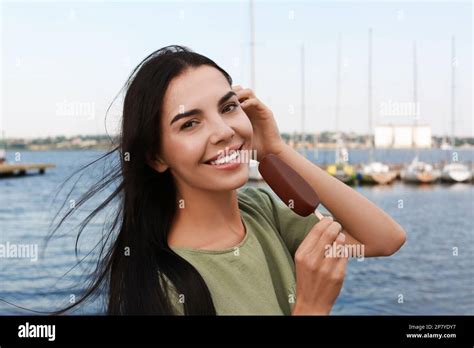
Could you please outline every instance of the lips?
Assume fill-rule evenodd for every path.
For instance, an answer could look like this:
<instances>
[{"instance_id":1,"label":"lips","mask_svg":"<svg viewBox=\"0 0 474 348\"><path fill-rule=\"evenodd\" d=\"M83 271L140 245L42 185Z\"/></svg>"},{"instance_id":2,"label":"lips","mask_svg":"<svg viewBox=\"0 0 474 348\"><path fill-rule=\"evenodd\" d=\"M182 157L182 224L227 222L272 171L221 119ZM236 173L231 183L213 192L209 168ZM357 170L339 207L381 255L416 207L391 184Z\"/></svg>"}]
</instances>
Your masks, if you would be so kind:
<instances>
[{"instance_id":1,"label":"lips","mask_svg":"<svg viewBox=\"0 0 474 348\"><path fill-rule=\"evenodd\" d=\"M217 152L219 153L215 156L209 159L204 162L206 164L212 164L209 162L217 160L218 158L224 154L227 154L233 151L241 150L244 144L245 143L243 143L239 145L235 145L230 147L226 147L226 148Z\"/></svg>"}]
</instances>

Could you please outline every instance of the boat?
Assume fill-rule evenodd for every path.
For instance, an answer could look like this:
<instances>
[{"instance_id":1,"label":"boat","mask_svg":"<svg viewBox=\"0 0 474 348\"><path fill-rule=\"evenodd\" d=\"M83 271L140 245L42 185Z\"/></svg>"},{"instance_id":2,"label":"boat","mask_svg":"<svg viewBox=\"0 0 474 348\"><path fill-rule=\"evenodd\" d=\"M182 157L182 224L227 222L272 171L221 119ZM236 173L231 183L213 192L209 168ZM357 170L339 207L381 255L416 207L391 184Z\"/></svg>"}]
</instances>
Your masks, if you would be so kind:
<instances>
[{"instance_id":1,"label":"boat","mask_svg":"<svg viewBox=\"0 0 474 348\"><path fill-rule=\"evenodd\" d=\"M371 136L370 140L369 159L369 163L362 166L361 170L357 174L358 181L363 184L388 184L393 182L397 176L397 172L390 170L389 166L380 162L376 162L374 159L374 144ZM368 44L368 97L368 127L373 136L372 116L373 112L372 93L372 28L369 28L368 39L369 37Z\"/></svg>"},{"instance_id":2,"label":"boat","mask_svg":"<svg viewBox=\"0 0 474 348\"><path fill-rule=\"evenodd\" d=\"M6 151L4 149L0 149L0 164L2 164L6 162Z\"/></svg>"},{"instance_id":3,"label":"boat","mask_svg":"<svg viewBox=\"0 0 474 348\"><path fill-rule=\"evenodd\" d=\"M400 176L403 181L408 183L423 184L434 183L439 179L441 175L440 171L434 168L431 164L423 162L418 159L419 154L419 150L416 142L413 137L413 143L412 145L415 150L415 157L409 165L402 169ZM417 94L418 96L417 83L417 58L416 41L413 46L413 101L414 105L418 105L418 101ZM416 128L417 122L417 118L414 118L414 125Z\"/></svg>"},{"instance_id":4,"label":"boat","mask_svg":"<svg viewBox=\"0 0 474 348\"><path fill-rule=\"evenodd\" d=\"M443 150L452 150L453 148L450 143L445 140L447 139L443 139L442 144L441 142L440 149Z\"/></svg>"},{"instance_id":5,"label":"boat","mask_svg":"<svg viewBox=\"0 0 474 348\"><path fill-rule=\"evenodd\" d=\"M363 166L359 176L362 183L367 184L381 184L383 185L392 183L397 177L397 172L390 170L389 166L380 162L371 162Z\"/></svg>"},{"instance_id":6,"label":"boat","mask_svg":"<svg viewBox=\"0 0 474 348\"><path fill-rule=\"evenodd\" d=\"M456 162L452 162L445 165L442 170L441 175L442 181L447 182L464 182L472 180L472 173L468 166L461 163ZM454 149L455 145L454 129L455 121L455 64L451 64L451 141L449 145L449 149L447 146L448 144L445 140L441 146L442 150L449 150ZM453 35L452 40L452 62L455 58L455 39Z\"/></svg>"},{"instance_id":7,"label":"boat","mask_svg":"<svg viewBox=\"0 0 474 348\"><path fill-rule=\"evenodd\" d=\"M327 167L326 170L327 172L341 181L347 184L352 184L355 180L356 177L355 172L353 166L349 165L345 163L335 163L337 164L332 164Z\"/></svg>"},{"instance_id":8,"label":"boat","mask_svg":"<svg viewBox=\"0 0 474 348\"><path fill-rule=\"evenodd\" d=\"M355 168L348 163L348 151L344 144L338 125L340 111L341 67L341 46L342 36L339 32L337 43L337 67L336 90L335 119L336 127L336 138L335 159L335 163L328 165L326 169L327 173L335 177L346 184L351 184L355 182L356 174Z\"/></svg>"},{"instance_id":9,"label":"boat","mask_svg":"<svg viewBox=\"0 0 474 348\"><path fill-rule=\"evenodd\" d=\"M434 183L439 179L441 175L440 171L434 168L431 164L423 162L418 160L418 157L415 157L413 161L406 167L401 171L401 179L408 183Z\"/></svg>"},{"instance_id":10,"label":"boat","mask_svg":"<svg viewBox=\"0 0 474 348\"><path fill-rule=\"evenodd\" d=\"M441 172L441 177L442 181L447 182L466 182L472 180L472 173L467 166L461 163L451 163L444 166Z\"/></svg>"},{"instance_id":11,"label":"boat","mask_svg":"<svg viewBox=\"0 0 474 348\"><path fill-rule=\"evenodd\" d=\"M469 167L470 167L469 169L471 173L471 183L473 183L474 185L474 164L472 161Z\"/></svg>"}]
</instances>

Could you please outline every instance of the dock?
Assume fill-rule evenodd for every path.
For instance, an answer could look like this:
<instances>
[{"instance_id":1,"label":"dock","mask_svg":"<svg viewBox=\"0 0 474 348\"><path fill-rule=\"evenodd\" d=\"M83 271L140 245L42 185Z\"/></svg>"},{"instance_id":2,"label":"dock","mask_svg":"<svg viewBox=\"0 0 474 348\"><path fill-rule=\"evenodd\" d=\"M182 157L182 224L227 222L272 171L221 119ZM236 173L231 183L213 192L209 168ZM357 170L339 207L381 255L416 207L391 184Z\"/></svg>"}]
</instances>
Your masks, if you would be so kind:
<instances>
[{"instance_id":1,"label":"dock","mask_svg":"<svg viewBox=\"0 0 474 348\"><path fill-rule=\"evenodd\" d=\"M44 174L47 169L56 167L51 163L40 163L22 164L0 163L0 177L11 176L22 176L28 174L26 173L37 171L38 174Z\"/></svg>"}]
</instances>

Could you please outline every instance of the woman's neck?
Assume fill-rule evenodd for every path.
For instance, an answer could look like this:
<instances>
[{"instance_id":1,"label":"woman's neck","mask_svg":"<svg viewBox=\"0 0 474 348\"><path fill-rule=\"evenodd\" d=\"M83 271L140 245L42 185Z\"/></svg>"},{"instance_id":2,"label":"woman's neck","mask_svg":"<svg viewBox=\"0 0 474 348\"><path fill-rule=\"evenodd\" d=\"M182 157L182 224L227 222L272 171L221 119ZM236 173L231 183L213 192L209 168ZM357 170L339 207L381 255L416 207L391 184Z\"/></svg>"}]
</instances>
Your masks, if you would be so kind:
<instances>
[{"instance_id":1,"label":"woman's neck","mask_svg":"<svg viewBox=\"0 0 474 348\"><path fill-rule=\"evenodd\" d=\"M245 237L245 227L242 221L238 205L237 194L236 190L224 191L213 191L203 190L187 187L185 190L181 189L177 204L178 209L168 238L168 243L171 247L213 250L219 250L231 247L238 244Z\"/></svg>"}]
</instances>

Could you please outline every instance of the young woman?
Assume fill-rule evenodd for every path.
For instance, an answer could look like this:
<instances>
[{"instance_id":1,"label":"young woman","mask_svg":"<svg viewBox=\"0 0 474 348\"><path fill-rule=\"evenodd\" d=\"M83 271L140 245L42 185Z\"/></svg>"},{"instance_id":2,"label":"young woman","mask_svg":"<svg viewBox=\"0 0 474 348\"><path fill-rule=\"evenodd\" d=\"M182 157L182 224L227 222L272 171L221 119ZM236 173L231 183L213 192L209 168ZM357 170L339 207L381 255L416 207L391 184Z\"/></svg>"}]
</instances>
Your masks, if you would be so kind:
<instances>
[{"instance_id":1,"label":"young woman","mask_svg":"<svg viewBox=\"0 0 474 348\"><path fill-rule=\"evenodd\" d=\"M118 184L115 190L81 225L81 232L89 221L112 201L119 200L119 209L106 237L109 247L101 253L101 261L89 288L80 301L63 310L68 310L89 298L103 285L107 290L107 313L114 315L143 314L328 314L340 291L347 262L347 254L340 257L327 257L327 245L364 245L364 257L392 255L405 242L405 232L393 219L357 192L332 177L289 147L283 142L271 111L248 89L232 85L232 78L211 60L182 46L167 46L153 53L139 64L126 83L122 127L118 146L105 156L120 153L120 167L108 174L82 198L77 207L117 179ZM265 188L240 188L248 181L249 167L242 154L255 149L258 160L271 153L277 155L302 175L318 193L322 203L334 216L319 220L316 216L300 217ZM69 216L68 212L57 227Z\"/></svg>"}]
</instances>

